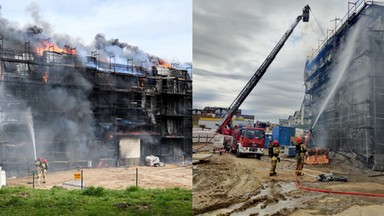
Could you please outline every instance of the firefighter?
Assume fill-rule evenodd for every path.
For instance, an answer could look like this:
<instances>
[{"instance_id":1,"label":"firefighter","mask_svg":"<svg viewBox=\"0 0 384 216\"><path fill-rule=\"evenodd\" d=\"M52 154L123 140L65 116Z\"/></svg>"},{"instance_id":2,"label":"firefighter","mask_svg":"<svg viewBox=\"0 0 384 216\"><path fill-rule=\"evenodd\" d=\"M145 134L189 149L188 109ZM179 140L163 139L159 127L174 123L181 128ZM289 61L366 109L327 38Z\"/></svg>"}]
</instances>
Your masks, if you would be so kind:
<instances>
[{"instance_id":1,"label":"firefighter","mask_svg":"<svg viewBox=\"0 0 384 216\"><path fill-rule=\"evenodd\" d=\"M270 139L267 146L268 148L268 155L271 159L273 156L273 145L272 141L273 143L272 139Z\"/></svg>"},{"instance_id":2,"label":"firefighter","mask_svg":"<svg viewBox=\"0 0 384 216\"><path fill-rule=\"evenodd\" d=\"M297 155L296 157L297 161L296 174L297 175L301 176L304 175L302 171L303 170L304 162L304 157L307 151L306 146L305 146L301 137L297 137L297 146L296 151Z\"/></svg>"},{"instance_id":3,"label":"firefighter","mask_svg":"<svg viewBox=\"0 0 384 216\"><path fill-rule=\"evenodd\" d=\"M40 169L42 169L43 179L43 183L46 183L47 176L46 175L48 167L47 161L48 160L44 159L42 164L42 168Z\"/></svg>"},{"instance_id":4,"label":"firefighter","mask_svg":"<svg viewBox=\"0 0 384 216\"><path fill-rule=\"evenodd\" d=\"M273 146L273 152L271 160L271 165L270 176L276 175L277 173L275 172L278 161L279 163L280 161L279 155L280 151L278 147L278 141L276 140L274 140L272 144Z\"/></svg>"},{"instance_id":5,"label":"firefighter","mask_svg":"<svg viewBox=\"0 0 384 216\"><path fill-rule=\"evenodd\" d=\"M42 158L40 157L35 161L36 171L36 178L40 178L42 169L41 170L42 166Z\"/></svg>"}]
</instances>

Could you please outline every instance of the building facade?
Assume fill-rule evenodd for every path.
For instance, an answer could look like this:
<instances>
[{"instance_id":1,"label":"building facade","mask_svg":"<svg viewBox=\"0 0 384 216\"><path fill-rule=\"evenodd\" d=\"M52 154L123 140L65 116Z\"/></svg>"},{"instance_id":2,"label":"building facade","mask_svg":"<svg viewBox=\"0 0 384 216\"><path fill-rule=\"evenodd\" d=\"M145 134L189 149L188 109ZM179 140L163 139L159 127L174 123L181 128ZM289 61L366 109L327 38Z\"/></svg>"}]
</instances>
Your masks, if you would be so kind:
<instances>
[{"instance_id":1,"label":"building facade","mask_svg":"<svg viewBox=\"0 0 384 216\"><path fill-rule=\"evenodd\" d=\"M372 167L376 170L383 170L384 140L384 96L384 89L381 85L384 81L384 64L382 60L384 56L384 7L364 1L359 1L356 6L341 20L344 20L325 41L313 57L307 60L304 73L305 86L304 111L304 120L310 120L313 130L312 143L315 147L328 148L338 151L350 152L356 155L368 167Z\"/></svg>"}]
</instances>

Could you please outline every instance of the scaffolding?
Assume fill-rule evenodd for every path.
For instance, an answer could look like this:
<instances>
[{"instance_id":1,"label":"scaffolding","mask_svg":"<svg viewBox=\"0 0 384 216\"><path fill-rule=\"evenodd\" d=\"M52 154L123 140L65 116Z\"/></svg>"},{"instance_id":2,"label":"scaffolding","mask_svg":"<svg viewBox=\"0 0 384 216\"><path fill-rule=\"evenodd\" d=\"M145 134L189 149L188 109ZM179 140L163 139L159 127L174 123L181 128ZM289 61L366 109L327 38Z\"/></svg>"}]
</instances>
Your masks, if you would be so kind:
<instances>
[{"instance_id":1,"label":"scaffolding","mask_svg":"<svg viewBox=\"0 0 384 216\"><path fill-rule=\"evenodd\" d=\"M145 68L127 64L108 63L99 61L95 52L88 56L80 56L76 54L46 50L41 53L33 52L29 49L21 50L3 49L3 37L0 56L0 77L1 89L0 120L1 124L7 124L6 120L10 115L15 116L30 107L33 119L34 133L38 155L42 156L50 161L50 168L55 169L73 168L82 163L97 165L102 165L101 161L109 160L116 164L136 165L144 163L146 155L157 155L162 161L170 163L191 160L192 146L192 81L187 71L169 68L166 74L159 74L155 66L150 70ZM22 144L7 140L5 135L0 138L0 150L1 154L0 165L5 169L23 164L25 169L33 169L33 159L17 161L23 155L15 156L24 152L15 147L25 146L25 142L31 143L31 139L24 139ZM133 160L129 160L121 154L122 143L124 139L139 140L139 156ZM14 118L20 124L20 119ZM9 107L17 107L16 110Z\"/></svg>"},{"instance_id":2,"label":"scaffolding","mask_svg":"<svg viewBox=\"0 0 384 216\"><path fill-rule=\"evenodd\" d=\"M352 13L348 12L347 18L332 36L328 38L314 56L307 60L304 75L306 91L303 103L304 107L304 118L310 120L313 125L318 116L319 118L314 128L312 147L330 148L336 151L342 151L352 153L363 162L363 166L379 170L384 170L384 112L384 89L381 85L384 81L384 64L382 60L384 56L384 21L383 17L384 7L364 1L359 8L355 8ZM341 72L339 66L343 64L347 64L345 72L341 77L338 85L336 80ZM357 31L359 30L356 40L349 45L347 40L351 40L352 31ZM343 53L352 48L349 52L348 63ZM321 113L322 104L326 104L324 111ZM330 100L326 103L326 99L330 94ZM331 92L332 87L335 91Z\"/></svg>"}]
</instances>

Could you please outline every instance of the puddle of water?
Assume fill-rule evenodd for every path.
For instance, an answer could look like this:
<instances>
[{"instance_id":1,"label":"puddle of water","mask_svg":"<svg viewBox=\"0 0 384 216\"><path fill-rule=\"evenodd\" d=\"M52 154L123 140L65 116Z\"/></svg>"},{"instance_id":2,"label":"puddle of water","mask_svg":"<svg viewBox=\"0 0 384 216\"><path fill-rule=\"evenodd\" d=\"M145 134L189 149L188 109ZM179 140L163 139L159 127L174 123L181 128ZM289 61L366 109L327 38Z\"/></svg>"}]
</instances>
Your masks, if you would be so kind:
<instances>
[{"instance_id":1,"label":"puddle of water","mask_svg":"<svg viewBox=\"0 0 384 216\"><path fill-rule=\"evenodd\" d=\"M265 202L260 203L254 207L249 208L244 211L240 212L232 213L231 216L241 216L253 214L257 213L260 215L271 215L280 211L284 209L292 210L296 207L301 205L306 202L316 199L322 196L323 195L315 195L307 196L309 195L305 195L298 198L291 197L285 200L281 199L277 200L279 202L269 203L265 207Z\"/></svg>"},{"instance_id":2,"label":"puddle of water","mask_svg":"<svg viewBox=\"0 0 384 216\"><path fill-rule=\"evenodd\" d=\"M302 197L298 199L291 197L284 200L282 197L287 197L287 193L297 190L297 188L294 182L278 182L265 187L259 194L255 196L251 197L251 200L259 199L265 197L267 197L262 200L255 206L248 208L244 211L231 213L231 215L235 216L248 215L254 213L258 213L261 215L272 214L281 210L285 208L294 208L295 205L301 202L309 200L307 197ZM278 202L275 202L276 199L278 199Z\"/></svg>"},{"instance_id":3,"label":"puddle of water","mask_svg":"<svg viewBox=\"0 0 384 216\"><path fill-rule=\"evenodd\" d=\"M297 190L297 188L294 182L279 182L275 183L263 183L259 194L249 197L248 201L235 204L225 208L219 209L201 214L201 216L214 216L220 214L230 213L231 216L239 216L248 215L254 213L259 213L259 215L273 214L285 208L292 209L304 202L320 197L318 196L308 195L297 198L292 197L287 194L291 192ZM253 200L257 200L260 199L258 204L254 206L247 207L245 210L241 211L240 210L243 206ZM240 212L233 212L237 210ZM279 202L275 202L276 199Z\"/></svg>"}]
</instances>

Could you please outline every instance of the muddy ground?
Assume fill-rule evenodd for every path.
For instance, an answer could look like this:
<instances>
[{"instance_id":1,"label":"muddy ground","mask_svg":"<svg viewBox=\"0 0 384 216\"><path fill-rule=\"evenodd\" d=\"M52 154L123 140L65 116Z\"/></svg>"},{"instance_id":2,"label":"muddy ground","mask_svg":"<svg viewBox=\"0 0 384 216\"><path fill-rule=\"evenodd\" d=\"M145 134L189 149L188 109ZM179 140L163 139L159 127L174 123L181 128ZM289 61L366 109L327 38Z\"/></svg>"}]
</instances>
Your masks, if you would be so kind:
<instances>
[{"instance_id":1,"label":"muddy ground","mask_svg":"<svg viewBox=\"0 0 384 216\"><path fill-rule=\"evenodd\" d=\"M301 190L296 186L294 173L295 165L295 158L285 158L282 154L282 160L277 167L277 176L269 177L270 164L269 157L265 156L260 160L253 158L240 158L228 153L222 155L214 154L206 159L194 164L193 169L193 215L213 215L331 215L383 215L384 209L384 198L314 192ZM319 165L305 166L306 175L300 178L301 184L306 187L344 191L351 191L384 194L384 176L370 177L381 173L359 168L358 164L353 158L349 159L341 155L330 153L330 165ZM319 182L315 177L324 172L347 177L349 182ZM210 145L200 149L194 157L209 153ZM198 144L194 149L200 148Z\"/></svg>"},{"instance_id":2,"label":"muddy ground","mask_svg":"<svg viewBox=\"0 0 384 216\"><path fill-rule=\"evenodd\" d=\"M146 166L130 167L91 168L87 169L83 169L83 179L85 186L92 186L97 187L99 186L110 189L124 189L130 186L136 186L136 168L138 168L138 186L144 188L171 188L178 187L186 189L192 189L192 172L191 165L185 166L168 164L164 167L150 167ZM38 182L37 178L35 182L35 188L48 189L52 188L54 186L62 186L68 188L79 188L79 181L74 179L74 174L80 172L80 170L74 170L58 171L52 172L48 170L46 183ZM22 185L28 187L32 187L32 175L20 178L7 178L7 186L11 186Z\"/></svg>"}]
</instances>

